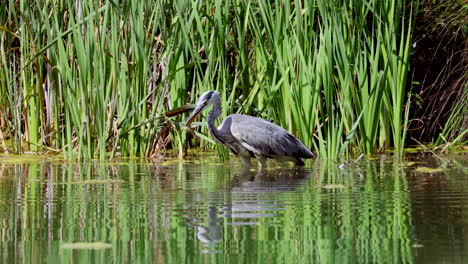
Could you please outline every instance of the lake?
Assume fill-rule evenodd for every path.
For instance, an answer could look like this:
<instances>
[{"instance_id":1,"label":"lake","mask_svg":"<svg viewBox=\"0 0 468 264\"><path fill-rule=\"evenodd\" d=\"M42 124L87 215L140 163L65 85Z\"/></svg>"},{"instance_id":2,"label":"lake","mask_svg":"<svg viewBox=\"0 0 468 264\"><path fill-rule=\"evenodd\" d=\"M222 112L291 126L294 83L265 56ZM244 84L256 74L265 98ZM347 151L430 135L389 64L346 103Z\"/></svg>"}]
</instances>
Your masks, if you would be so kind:
<instances>
[{"instance_id":1,"label":"lake","mask_svg":"<svg viewBox=\"0 0 468 264\"><path fill-rule=\"evenodd\" d=\"M239 160L232 158L229 162L219 163L213 155L199 155L186 160L165 160L156 162L140 159L123 159L113 162L68 162L57 157L0 155L0 263L357 263L468 263L468 165L466 153L443 157L445 161L426 153L408 154L401 161L389 155L376 156L349 163L312 161L302 168L271 162L266 170L255 167L245 170Z\"/></svg>"}]
</instances>

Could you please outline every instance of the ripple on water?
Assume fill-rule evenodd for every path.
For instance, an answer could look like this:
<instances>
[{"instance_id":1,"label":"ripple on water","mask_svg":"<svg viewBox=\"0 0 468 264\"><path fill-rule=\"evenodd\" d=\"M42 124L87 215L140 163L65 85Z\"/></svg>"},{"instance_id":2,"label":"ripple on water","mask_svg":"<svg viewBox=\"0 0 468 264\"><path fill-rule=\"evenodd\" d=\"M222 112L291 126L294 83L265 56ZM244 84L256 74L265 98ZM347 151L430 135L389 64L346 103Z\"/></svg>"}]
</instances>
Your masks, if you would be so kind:
<instances>
[{"instance_id":1,"label":"ripple on water","mask_svg":"<svg viewBox=\"0 0 468 264\"><path fill-rule=\"evenodd\" d=\"M101 253L90 254L84 259L92 262L107 259L128 260L130 252L137 252L141 259L157 259L162 262L203 262L208 258L214 262L262 260L269 262L324 262L328 263L355 262L395 263L411 262L468 263L466 238L468 233L468 186L463 169L446 166L443 171L417 172L414 166L441 167L436 161L419 160L402 165L384 157L377 160L362 159L359 163L343 167L316 163L309 167L300 169L294 167L243 170L236 161L224 164L206 164L201 161L185 164L180 162L163 165L142 163L60 165L49 162L32 164L8 164L0 173L0 235L3 239L0 248L0 259L1 263L10 263L18 258L46 260L62 257L62 261L75 260L73 254L79 257L94 249L85 247L91 245L107 245L99 249ZM63 249L62 245L86 245L81 248ZM17 244L25 247L19 251Z\"/></svg>"}]
</instances>

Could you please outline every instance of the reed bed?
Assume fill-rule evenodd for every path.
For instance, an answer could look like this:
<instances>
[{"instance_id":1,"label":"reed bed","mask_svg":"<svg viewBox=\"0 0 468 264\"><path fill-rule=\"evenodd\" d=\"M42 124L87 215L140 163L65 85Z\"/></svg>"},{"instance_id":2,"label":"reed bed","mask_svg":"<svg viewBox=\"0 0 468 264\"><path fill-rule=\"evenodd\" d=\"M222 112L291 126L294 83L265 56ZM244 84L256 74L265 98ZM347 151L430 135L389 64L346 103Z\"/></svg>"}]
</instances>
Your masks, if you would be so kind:
<instances>
[{"instance_id":1,"label":"reed bed","mask_svg":"<svg viewBox=\"0 0 468 264\"><path fill-rule=\"evenodd\" d=\"M173 148L181 157L190 146L206 146L206 137L192 144L186 143L194 137L179 128L185 114L168 117L167 112L188 103L194 103L201 93L208 90L218 90L222 96L224 114L243 113L258 116L277 123L293 133L322 157L334 158L364 153L369 154L393 148L400 154L404 146L406 118L408 111L407 77L413 21L413 7L404 0L332 1L323 0L303 1L223 1L219 0L201 1L83 1L60 0L31 2L7 0L0 3L0 32L0 113L2 142L13 152L36 151L62 152L68 157L95 158L105 159L110 156L153 156ZM226 157L226 149L219 148L220 157ZM207 134L203 128L196 133Z\"/></svg>"}]
</instances>

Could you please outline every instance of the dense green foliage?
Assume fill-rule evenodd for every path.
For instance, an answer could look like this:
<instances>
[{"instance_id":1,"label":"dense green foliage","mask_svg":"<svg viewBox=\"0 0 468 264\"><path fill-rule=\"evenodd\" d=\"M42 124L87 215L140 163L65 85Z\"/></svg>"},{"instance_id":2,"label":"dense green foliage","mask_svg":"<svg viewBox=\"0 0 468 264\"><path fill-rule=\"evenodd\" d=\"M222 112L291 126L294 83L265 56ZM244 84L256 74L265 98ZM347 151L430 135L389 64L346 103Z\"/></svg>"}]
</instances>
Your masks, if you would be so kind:
<instances>
[{"instance_id":1,"label":"dense green foliage","mask_svg":"<svg viewBox=\"0 0 468 264\"><path fill-rule=\"evenodd\" d=\"M207 90L218 90L222 96L224 113L245 113L271 120L292 132L322 157L334 158L347 154L372 153L394 147L400 154L405 140L405 119L408 111L406 87L411 40L413 7L402 0L332 1L325 0L305 1L149 1L75 1L65 0L28 2L8 0L0 2L0 26L0 65L0 118L2 122L0 140L12 139L11 150L21 153L27 145L33 151L41 150L61 151L70 156L77 152L82 157L104 157L108 152L129 156L151 156L169 147L182 151L187 147L187 133L179 129L180 117L166 118L164 114L175 107L195 102L198 95Z\"/></svg>"}]
</instances>

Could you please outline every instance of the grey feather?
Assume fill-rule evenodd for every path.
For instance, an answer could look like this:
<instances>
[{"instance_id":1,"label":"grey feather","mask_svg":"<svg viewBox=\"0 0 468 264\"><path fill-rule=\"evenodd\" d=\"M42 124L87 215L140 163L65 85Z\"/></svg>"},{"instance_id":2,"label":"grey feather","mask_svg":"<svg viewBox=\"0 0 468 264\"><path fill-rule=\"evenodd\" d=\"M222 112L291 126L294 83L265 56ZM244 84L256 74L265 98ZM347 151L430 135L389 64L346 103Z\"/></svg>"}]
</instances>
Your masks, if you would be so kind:
<instances>
[{"instance_id":1,"label":"grey feather","mask_svg":"<svg viewBox=\"0 0 468 264\"><path fill-rule=\"evenodd\" d=\"M261 154L268 156L288 156L300 158L312 158L313 154L302 142L281 127L262 119L245 115L234 114L227 117L227 119L233 119L230 129L232 136L238 141L249 145L256 149Z\"/></svg>"}]
</instances>

